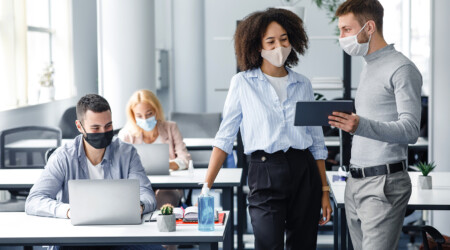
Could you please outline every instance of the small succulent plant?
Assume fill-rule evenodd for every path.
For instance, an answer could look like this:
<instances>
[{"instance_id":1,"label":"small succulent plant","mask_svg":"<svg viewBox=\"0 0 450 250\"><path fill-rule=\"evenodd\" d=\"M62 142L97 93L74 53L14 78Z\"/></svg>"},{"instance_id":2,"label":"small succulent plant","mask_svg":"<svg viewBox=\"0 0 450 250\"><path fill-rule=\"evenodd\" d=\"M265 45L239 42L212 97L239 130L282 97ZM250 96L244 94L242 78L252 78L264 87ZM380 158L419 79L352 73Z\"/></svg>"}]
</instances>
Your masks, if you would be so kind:
<instances>
[{"instance_id":1,"label":"small succulent plant","mask_svg":"<svg viewBox=\"0 0 450 250\"><path fill-rule=\"evenodd\" d=\"M434 162L427 163L425 162L420 162L417 164L417 168L422 172L423 176L427 176L436 166Z\"/></svg>"},{"instance_id":2,"label":"small succulent plant","mask_svg":"<svg viewBox=\"0 0 450 250\"><path fill-rule=\"evenodd\" d=\"M161 208L161 214L164 215L172 215L173 213L173 207L172 205L167 203L168 204L164 204Z\"/></svg>"}]
</instances>

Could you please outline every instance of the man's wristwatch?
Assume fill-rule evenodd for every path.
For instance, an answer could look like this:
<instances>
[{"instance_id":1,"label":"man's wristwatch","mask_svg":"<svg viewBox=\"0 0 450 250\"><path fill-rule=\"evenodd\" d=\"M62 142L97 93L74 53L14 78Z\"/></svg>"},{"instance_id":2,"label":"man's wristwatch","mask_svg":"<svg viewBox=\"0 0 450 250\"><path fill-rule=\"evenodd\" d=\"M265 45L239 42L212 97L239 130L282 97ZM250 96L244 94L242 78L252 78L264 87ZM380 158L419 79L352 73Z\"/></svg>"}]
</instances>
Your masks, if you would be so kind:
<instances>
[{"instance_id":1,"label":"man's wristwatch","mask_svg":"<svg viewBox=\"0 0 450 250\"><path fill-rule=\"evenodd\" d=\"M145 202L144 204L141 200L140 203L141 208L142 206L142 212L146 211L145 210Z\"/></svg>"},{"instance_id":2,"label":"man's wristwatch","mask_svg":"<svg viewBox=\"0 0 450 250\"><path fill-rule=\"evenodd\" d=\"M330 191L330 187L328 186L322 186L322 191L325 192L329 192Z\"/></svg>"}]
</instances>

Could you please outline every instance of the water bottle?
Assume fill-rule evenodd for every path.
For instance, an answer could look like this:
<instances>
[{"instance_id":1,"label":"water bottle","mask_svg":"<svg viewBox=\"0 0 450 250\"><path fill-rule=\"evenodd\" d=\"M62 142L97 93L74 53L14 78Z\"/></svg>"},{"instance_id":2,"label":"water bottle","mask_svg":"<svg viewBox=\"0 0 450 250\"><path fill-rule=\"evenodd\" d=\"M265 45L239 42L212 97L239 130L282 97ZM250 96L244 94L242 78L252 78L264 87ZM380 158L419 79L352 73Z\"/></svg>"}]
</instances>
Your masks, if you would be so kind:
<instances>
[{"instance_id":1,"label":"water bottle","mask_svg":"<svg viewBox=\"0 0 450 250\"><path fill-rule=\"evenodd\" d=\"M199 197L198 198L198 227L199 231L214 231L214 198L213 196L209 194L209 189L206 182L203 185L202 191Z\"/></svg>"}]
</instances>

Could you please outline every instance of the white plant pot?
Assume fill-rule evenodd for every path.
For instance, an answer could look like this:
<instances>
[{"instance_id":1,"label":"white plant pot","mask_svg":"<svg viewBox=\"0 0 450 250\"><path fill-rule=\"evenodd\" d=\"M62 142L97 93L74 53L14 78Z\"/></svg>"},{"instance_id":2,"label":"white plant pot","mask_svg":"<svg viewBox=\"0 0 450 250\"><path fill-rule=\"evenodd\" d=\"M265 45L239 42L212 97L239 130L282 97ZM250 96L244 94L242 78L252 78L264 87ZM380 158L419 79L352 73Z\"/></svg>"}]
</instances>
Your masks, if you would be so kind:
<instances>
[{"instance_id":1,"label":"white plant pot","mask_svg":"<svg viewBox=\"0 0 450 250\"><path fill-rule=\"evenodd\" d=\"M171 232L176 231L176 219L175 214L171 214L173 215L158 215L157 219L157 223L158 229L160 232Z\"/></svg>"},{"instance_id":2,"label":"white plant pot","mask_svg":"<svg viewBox=\"0 0 450 250\"><path fill-rule=\"evenodd\" d=\"M432 176L427 176L419 175L418 181L418 185L420 189L432 189Z\"/></svg>"}]
</instances>

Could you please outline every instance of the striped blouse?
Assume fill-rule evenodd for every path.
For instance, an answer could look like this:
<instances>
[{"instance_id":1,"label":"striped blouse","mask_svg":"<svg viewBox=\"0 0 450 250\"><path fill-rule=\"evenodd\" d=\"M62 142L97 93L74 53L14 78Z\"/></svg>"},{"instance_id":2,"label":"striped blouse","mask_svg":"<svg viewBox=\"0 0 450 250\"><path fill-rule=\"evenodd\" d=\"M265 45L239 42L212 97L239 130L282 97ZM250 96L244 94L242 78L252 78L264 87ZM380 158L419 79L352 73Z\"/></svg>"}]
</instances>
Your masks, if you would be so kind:
<instances>
[{"instance_id":1,"label":"striped blouse","mask_svg":"<svg viewBox=\"0 0 450 250\"><path fill-rule=\"evenodd\" d=\"M237 73L231 80L229 91L225 103L223 113L223 118L218 132L215 137L214 146L219 148L227 153L231 153L234 141L237 133L240 127L244 146L244 153L249 154L258 150L262 150L268 153L273 153L280 150L286 151L291 147L297 149L309 149L316 160L321 159L326 159L328 152L325 146L322 128L319 126L294 126L295 109L297 101L310 101L314 100L313 90L310 82L308 78L287 68L288 74L287 99L283 102L280 101L274 89L264 75L260 68Z\"/></svg>"}]
</instances>

